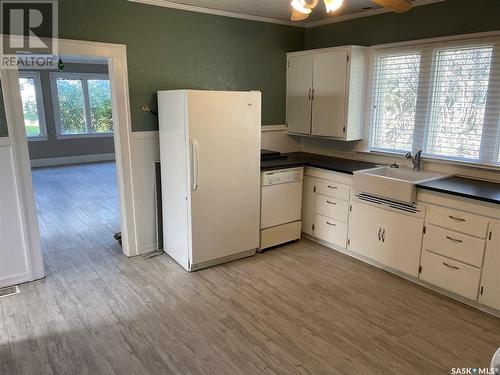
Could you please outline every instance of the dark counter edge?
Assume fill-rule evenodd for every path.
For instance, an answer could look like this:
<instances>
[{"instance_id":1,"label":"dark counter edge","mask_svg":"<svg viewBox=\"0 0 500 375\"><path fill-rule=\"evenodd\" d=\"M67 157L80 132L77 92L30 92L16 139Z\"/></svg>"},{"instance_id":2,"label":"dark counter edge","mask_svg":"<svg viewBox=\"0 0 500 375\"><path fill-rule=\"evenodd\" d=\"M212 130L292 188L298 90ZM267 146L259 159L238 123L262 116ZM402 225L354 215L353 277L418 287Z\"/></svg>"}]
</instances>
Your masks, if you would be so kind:
<instances>
[{"instance_id":1,"label":"dark counter edge","mask_svg":"<svg viewBox=\"0 0 500 375\"><path fill-rule=\"evenodd\" d=\"M354 171L376 167L376 164L367 162L341 158L332 157L314 154L299 152L286 154L287 159L268 160L261 162L261 171L266 171L300 167L313 167L341 173L352 175ZM495 204L500 204L500 199L492 198L475 194L469 194L458 190L460 189L446 189L433 186L427 186L424 184L418 184L417 188L431 191L480 201ZM465 182L466 184L467 178L455 177Z\"/></svg>"},{"instance_id":2,"label":"dark counter edge","mask_svg":"<svg viewBox=\"0 0 500 375\"><path fill-rule=\"evenodd\" d=\"M441 193L449 195L457 196L470 199L482 201L488 203L490 203L500 205L500 200L490 198L478 195L474 195L460 192L458 191L428 186L422 185L417 185L417 188L420 189Z\"/></svg>"},{"instance_id":3,"label":"dark counter edge","mask_svg":"<svg viewBox=\"0 0 500 375\"><path fill-rule=\"evenodd\" d=\"M267 160L261 161L261 171L266 171L300 167L313 167L341 173L352 175L354 171L376 167L375 164L362 161L319 155L300 152L294 152L296 153L282 154L288 158L284 159Z\"/></svg>"}]
</instances>

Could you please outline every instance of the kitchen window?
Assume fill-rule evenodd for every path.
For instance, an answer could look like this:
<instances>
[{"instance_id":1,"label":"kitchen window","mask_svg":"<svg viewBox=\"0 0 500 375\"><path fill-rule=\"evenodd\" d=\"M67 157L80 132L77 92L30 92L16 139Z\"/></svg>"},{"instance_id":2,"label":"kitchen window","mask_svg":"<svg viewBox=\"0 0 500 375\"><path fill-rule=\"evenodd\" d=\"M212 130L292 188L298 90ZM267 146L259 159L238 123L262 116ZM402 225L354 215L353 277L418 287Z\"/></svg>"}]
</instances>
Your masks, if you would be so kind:
<instances>
[{"instance_id":1,"label":"kitchen window","mask_svg":"<svg viewBox=\"0 0 500 375\"><path fill-rule=\"evenodd\" d=\"M39 72L19 72L19 81L24 121L26 135L29 140L47 140L47 135L46 124L41 82Z\"/></svg>"},{"instance_id":2,"label":"kitchen window","mask_svg":"<svg viewBox=\"0 0 500 375\"><path fill-rule=\"evenodd\" d=\"M456 42L439 42L423 45L410 45L394 48L387 48L374 51L373 68L373 77L370 101L370 150L397 153L403 153L422 149L425 157L489 165L500 165L500 38L496 38L471 40Z\"/></svg>"},{"instance_id":3,"label":"kitchen window","mask_svg":"<svg viewBox=\"0 0 500 375\"><path fill-rule=\"evenodd\" d=\"M113 135L111 91L110 83L108 75L94 74L60 73L52 73L51 76L56 123L56 127L58 138L69 138L88 137L109 136Z\"/></svg>"}]
</instances>

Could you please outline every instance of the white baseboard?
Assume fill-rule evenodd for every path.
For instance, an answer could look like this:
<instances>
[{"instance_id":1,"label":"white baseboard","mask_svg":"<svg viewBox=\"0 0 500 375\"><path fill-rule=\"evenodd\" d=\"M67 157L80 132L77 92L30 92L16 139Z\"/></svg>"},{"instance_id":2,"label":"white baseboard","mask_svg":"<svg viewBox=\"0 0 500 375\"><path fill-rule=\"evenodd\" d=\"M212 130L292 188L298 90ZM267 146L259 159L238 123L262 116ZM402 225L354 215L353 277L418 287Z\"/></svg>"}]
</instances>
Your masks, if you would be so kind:
<instances>
[{"instance_id":1,"label":"white baseboard","mask_svg":"<svg viewBox=\"0 0 500 375\"><path fill-rule=\"evenodd\" d=\"M104 161L108 161L115 160L115 153L108 153L106 154L83 155L75 156L63 157L55 158L39 159L35 159L31 160L31 168L54 166L77 164L95 162Z\"/></svg>"},{"instance_id":2,"label":"white baseboard","mask_svg":"<svg viewBox=\"0 0 500 375\"><path fill-rule=\"evenodd\" d=\"M26 282L33 281L30 277L28 273L22 273L24 274L9 275L0 279L0 288L11 286L24 283Z\"/></svg>"},{"instance_id":3,"label":"white baseboard","mask_svg":"<svg viewBox=\"0 0 500 375\"><path fill-rule=\"evenodd\" d=\"M145 245L144 245L139 249L138 254L139 255L144 255L153 252L157 251L157 247L156 243L151 244Z\"/></svg>"}]
</instances>

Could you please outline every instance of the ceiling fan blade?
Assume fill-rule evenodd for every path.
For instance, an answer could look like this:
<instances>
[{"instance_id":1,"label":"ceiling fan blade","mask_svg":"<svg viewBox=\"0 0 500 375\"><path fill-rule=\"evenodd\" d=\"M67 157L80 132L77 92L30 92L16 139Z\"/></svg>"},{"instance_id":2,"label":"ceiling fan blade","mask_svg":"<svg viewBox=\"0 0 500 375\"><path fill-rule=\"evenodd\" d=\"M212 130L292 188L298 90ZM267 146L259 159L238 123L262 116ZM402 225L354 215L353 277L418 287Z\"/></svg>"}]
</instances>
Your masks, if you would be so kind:
<instances>
[{"instance_id":1,"label":"ceiling fan blade","mask_svg":"<svg viewBox=\"0 0 500 375\"><path fill-rule=\"evenodd\" d=\"M372 2L382 6L391 10L395 12L402 13L407 11L411 9L413 6L412 2L408 0L371 0Z\"/></svg>"},{"instance_id":2,"label":"ceiling fan blade","mask_svg":"<svg viewBox=\"0 0 500 375\"><path fill-rule=\"evenodd\" d=\"M309 14L306 14L296 11L294 8L291 17L291 21L301 21L307 19L309 16Z\"/></svg>"}]
</instances>

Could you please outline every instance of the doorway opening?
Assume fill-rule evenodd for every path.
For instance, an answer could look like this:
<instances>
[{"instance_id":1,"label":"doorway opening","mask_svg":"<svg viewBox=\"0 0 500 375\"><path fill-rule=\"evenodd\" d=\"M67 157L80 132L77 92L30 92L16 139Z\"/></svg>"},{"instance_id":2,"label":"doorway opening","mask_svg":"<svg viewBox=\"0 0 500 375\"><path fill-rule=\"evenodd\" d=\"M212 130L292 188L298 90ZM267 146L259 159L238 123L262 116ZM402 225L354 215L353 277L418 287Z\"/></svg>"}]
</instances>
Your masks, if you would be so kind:
<instances>
[{"instance_id":1,"label":"doorway opening","mask_svg":"<svg viewBox=\"0 0 500 375\"><path fill-rule=\"evenodd\" d=\"M19 82L25 130L28 145L42 250L47 263L49 252L89 252L93 249L107 250L120 253L121 249L114 237L115 233L120 232L120 209L115 159L112 90L107 59L78 56L62 56L58 69L19 70Z\"/></svg>"}]
</instances>

